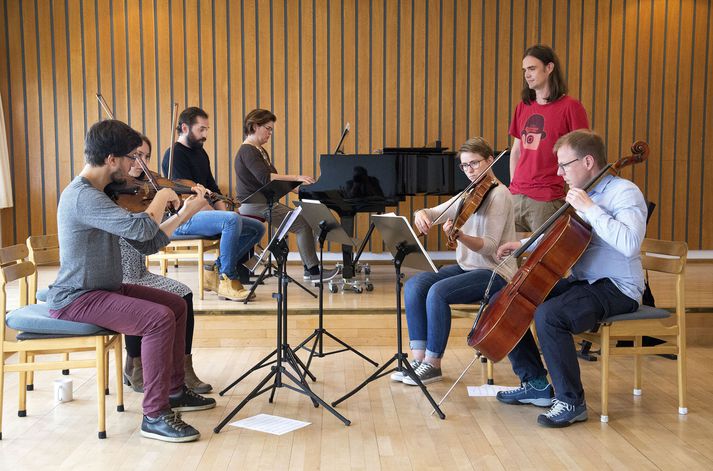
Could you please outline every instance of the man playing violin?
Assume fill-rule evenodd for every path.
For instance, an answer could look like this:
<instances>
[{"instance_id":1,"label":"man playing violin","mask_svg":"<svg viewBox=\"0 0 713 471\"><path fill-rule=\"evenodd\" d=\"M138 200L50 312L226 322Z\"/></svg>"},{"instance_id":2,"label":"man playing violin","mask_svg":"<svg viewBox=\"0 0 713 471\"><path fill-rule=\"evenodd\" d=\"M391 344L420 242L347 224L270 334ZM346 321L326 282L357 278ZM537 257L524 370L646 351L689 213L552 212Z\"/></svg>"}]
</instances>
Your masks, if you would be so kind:
<instances>
[{"instance_id":1,"label":"man playing violin","mask_svg":"<svg viewBox=\"0 0 713 471\"><path fill-rule=\"evenodd\" d=\"M547 427L564 427L576 422L587 420L587 410L577 357L572 335L593 329L605 318L637 310L643 294L644 282L640 251L645 234L647 208L643 195L633 182L611 175L606 175L588 191L584 190L587 183L607 165L606 149L602 138L594 132L579 129L562 136L553 147L557 157L558 173L570 187L565 199L592 228L592 239L583 254L571 269L571 276L557 283L546 300L535 311L534 319L540 347L553 384L548 383L547 374L533 336L529 330L508 356L522 385L513 391L499 392L496 399L507 404L528 404L551 408L538 416L538 423ZM504 244L498 249L498 257L504 257L521 247L523 243L515 241Z\"/></svg>"},{"instance_id":2,"label":"man playing violin","mask_svg":"<svg viewBox=\"0 0 713 471\"><path fill-rule=\"evenodd\" d=\"M240 261L254 245L259 242L265 231L263 224L256 220L242 216L228 209L223 201L218 201L197 214L187 222L176 229L175 234L180 235L211 236L220 235L220 253L213 270L208 272L206 279L209 288L215 290L220 297L240 301L245 300L249 293L243 286L240 280ZM180 114L177 129L180 134L174 146L172 179L185 179L202 185L215 194L221 193L211 171L209 158L203 146L208 134L209 127L208 114L198 107L189 107ZM168 177L170 149L166 149L161 166L164 173Z\"/></svg>"},{"instance_id":3,"label":"man playing violin","mask_svg":"<svg viewBox=\"0 0 713 471\"><path fill-rule=\"evenodd\" d=\"M445 351L450 331L451 318L450 303L473 303L481 300L492 275L496 270L491 291L495 292L505 285L516 271L515 261L509 261L500 266L496 257L496 248L504 243L516 240L511 196L506 186L500 184L492 188L483 199L479 207L465 222L459 230L453 230L453 221L457 219L459 201L446 209L459 195L438 206L417 211L414 216L414 225L420 233L426 234L433 225L444 223L442 228L456 240L456 254L457 264L443 267L437 273L423 272L409 279L405 285L405 303L410 345L413 357L412 366L422 383L427 384L442 379L441 360ZM485 170L494 160L492 148L484 139L478 137L467 140L459 150L460 167L472 182L478 180L484 172L483 179L495 179L491 169ZM415 381L398 371L391 375L392 380L399 381L409 385L416 385Z\"/></svg>"},{"instance_id":4,"label":"man playing violin","mask_svg":"<svg viewBox=\"0 0 713 471\"><path fill-rule=\"evenodd\" d=\"M180 201L172 189L159 190L146 210L138 213L131 213L113 203L103 190L111 182L123 184L142 140L139 134L124 123L106 119L92 126L85 138L85 167L62 192L57 211L60 252L60 266L56 280L49 288L47 300L52 318L93 324L124 334L143 336L144 395L141 434L146 437L173 442L195 441L200 435L196 429L182 421L178 411L200 410L215 407L215 400L199 396L184 385L184 359L186 316L186 303L180 296L157 289L122 283L120 237L139 250L157 249L168 244L170 234L204 205L204 188L193 187L197 195L188 198L178 213L163 221L165 209L170 205L178 207Z\"/></svg>"}]
</instances>

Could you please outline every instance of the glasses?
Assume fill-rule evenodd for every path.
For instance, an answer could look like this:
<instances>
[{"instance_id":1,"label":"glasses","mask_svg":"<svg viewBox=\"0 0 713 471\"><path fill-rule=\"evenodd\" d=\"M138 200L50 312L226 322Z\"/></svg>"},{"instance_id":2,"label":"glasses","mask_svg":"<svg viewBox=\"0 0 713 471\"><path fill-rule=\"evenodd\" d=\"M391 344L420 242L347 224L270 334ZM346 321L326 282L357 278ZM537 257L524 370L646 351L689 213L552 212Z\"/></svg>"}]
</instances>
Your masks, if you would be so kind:
<instances>
[{"instance_id":1,"label":"glasses","mask_svg":"<svg viewBox=\"0 0 713 471\"><path fill-rule=\"evenodd\" d=\"M126 158L127 158L133 162L136 161L139 156L137 155L139 154L130 154L132 155L128 155L122 156Z\"/></svg>"},{"instance_id":2,"label":"glasses","mask_svg":"<svg viewBox=\"0 0 713 471\"><path fill-rule=\"evenodd\" d=\"M580 160L580 158L576 158L572 160L565 163L558 163L557 165L561 170L566 172L566 167L578 160Z\"/></svg>"},{"instance_id":3,"label":"glasses","mask_svg":"<svg viewBox=\"0 0 713 471\"><path fill-rule=\"evenodd\" d=\"M272 133L274 128L271 126L265 125L261 126L269 132Z\"/></svg>"},{"instance_id":4,"label":"glasses","mask_svg":"<svg viewBox=\"0 0 713 471\"><path fill-rule=\"evenodd\" d=\"M458 167L464 172L465 172L470 168L471 170L475 170L479 168L481 163L485 161L483 160L476 160L465 163L458 164Z\"/></svg>"}]
</instances>

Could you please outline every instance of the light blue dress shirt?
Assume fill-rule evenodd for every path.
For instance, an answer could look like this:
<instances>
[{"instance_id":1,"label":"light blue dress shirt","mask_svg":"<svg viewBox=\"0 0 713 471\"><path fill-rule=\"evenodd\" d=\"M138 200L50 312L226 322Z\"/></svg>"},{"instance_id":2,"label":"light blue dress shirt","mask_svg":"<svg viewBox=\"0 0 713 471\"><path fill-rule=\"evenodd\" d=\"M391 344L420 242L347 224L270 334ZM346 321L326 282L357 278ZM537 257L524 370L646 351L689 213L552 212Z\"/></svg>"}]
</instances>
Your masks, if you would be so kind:
<instances>
[{"instance_id":1,"label":"light blue dress shirt","mask_svg":"<svg viewBox=\"0 0 713 471\"><path fill-rule=\"evenodd\" d=\"M592 226L593 232L592 240L582 256L572 268L571 280L587 280L590 284L602 278L609 278L623 294L641 303L644 286L644 276L641 261L640 251L646 230L647 206L642 193L634 183L625 179L609 175L604 178L588 193L595 205L583 212L576 213Z\"/></svg>"},{"instance_id":2,"label":"light blue dress shirt","mask_svg":"<svg viewBox=\"0 0 713 471\"><path fill-rule=\"evenodd\" d=\"M577 211L578 215L592 226L592 240L580 258L572 268L569 281L586 280L591 284L600 279L608 278L625 295L641 304L644 287L644 276L641 261L640 251L646 230L647 206L642 193L633 182L607 174L588 194L595 205L584 212ZM527 251L533 252L543 236L540 237Z\"/></svg>"}]
</instances>

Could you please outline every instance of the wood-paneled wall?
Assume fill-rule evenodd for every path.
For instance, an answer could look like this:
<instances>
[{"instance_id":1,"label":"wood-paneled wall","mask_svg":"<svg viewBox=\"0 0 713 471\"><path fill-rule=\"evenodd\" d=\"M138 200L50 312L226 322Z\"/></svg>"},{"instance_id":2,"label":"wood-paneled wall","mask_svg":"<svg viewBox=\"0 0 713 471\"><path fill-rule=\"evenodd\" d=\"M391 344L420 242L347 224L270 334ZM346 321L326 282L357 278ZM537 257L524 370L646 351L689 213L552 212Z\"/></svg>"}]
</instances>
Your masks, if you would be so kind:
<instances>
[{"instance_id":1,"label":"wood-paneled wall","mask_svg":"<svg viewBox=\"0 0 713 471\"><path fill-rule=\"evenodd\" d=\"M171 102L204 107L211 117L212 133L206 144L217 180L225 193L234 193L233 156L242 140L241 126L244 113L257 106L272 109L279 117L270 149L278 169L288 173L317 174L318 155L333 149L345 121L353 126L344 151L361 153L386 146L419 146L439 140L455 149L469 136L482 135L498 149L509 145L508 125L521 88L521 58L525 47L538 42L551 44L559 54L572 95L584 103L594 129L605 136L612 161L636 139L645 139L652 148L649 162L625 171L658 206L648 229L651 236L689 241L691 248L713 249L713 222L703 216L713 208L713 173L710 150L713 106L710 2L703 0L238 0L0 0L0 92L4 101L16 207L1 211L4 242L56 231L56 205L61 190L81 168L83 133L102 116L94 93L101 91L117 116L152 138L159 155L169 144ZM397 208L405 215L437 198L414 197ZM441 245L434 234L427 243L433 249ZM367 219L363 214L358 230L363 235Z\"/></svg>"}]
</instances>

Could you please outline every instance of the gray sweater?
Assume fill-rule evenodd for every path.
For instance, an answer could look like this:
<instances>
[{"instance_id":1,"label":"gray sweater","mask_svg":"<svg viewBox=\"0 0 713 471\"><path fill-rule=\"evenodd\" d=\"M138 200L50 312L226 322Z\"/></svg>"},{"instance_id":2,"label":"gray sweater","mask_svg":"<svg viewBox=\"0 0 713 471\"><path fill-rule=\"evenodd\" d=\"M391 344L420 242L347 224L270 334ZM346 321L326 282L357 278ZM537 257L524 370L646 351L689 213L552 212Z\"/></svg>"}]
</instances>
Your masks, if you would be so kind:
<instances>
[{"instance_id":1,"label":"gray sweater","mask_svg":"<svg viewBox=\"0 0 713 471\"><path fill-rule=\"evenodd\" d=\"M85 293L95 290L115 291L119 289L123 279L119 238L123 238L133 246L145 253L150 253L168 244L171 240L146 213L131 213L119 207L106 195L95 187L85 178L78 176L62 191L57 212L60 253L60 268L55 282L50 285L47 302L50 309L58 310L70 304Z\"/></svg>"}]
</instances>

